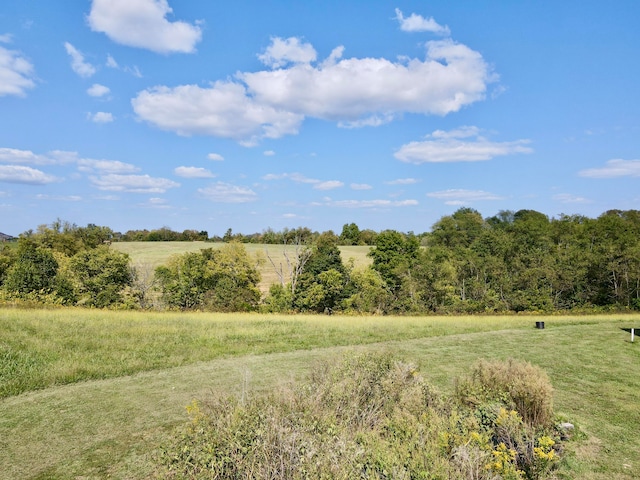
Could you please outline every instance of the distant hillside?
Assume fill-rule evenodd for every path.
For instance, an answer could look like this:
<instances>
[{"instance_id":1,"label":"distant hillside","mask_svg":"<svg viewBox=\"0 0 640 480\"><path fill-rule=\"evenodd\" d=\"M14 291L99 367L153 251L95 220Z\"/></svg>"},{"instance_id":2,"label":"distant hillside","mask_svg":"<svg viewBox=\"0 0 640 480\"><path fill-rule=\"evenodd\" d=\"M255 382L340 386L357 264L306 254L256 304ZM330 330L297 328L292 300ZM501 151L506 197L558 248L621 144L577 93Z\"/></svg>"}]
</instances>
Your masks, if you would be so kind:
<instances>
[{"instance_id":1,"label":"distant hillside","mask_svg":"<svg viewBox=\"0 0 640 480\"><path fill-rule=\"evenodd\" d=\"M13 241L17 240L17 238L0 232L0 242L4 242Z\"/></svg>"}]
</instances>

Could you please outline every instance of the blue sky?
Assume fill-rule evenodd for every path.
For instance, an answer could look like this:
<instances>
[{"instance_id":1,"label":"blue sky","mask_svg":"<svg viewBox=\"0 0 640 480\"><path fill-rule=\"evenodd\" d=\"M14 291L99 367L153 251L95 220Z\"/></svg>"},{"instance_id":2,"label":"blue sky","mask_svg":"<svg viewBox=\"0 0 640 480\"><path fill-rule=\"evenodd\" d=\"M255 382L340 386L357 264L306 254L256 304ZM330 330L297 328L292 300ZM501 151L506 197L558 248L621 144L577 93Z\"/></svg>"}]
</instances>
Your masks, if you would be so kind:
<instances>
[{"instance_id":1,"label":"blue sky","mask_svg":"<svg viewBox=\"0 0 640 480\"><path fill-rule=\"evenodd\" d=\"M177 231L192 228L222 235L228 228L245 233L299 226L340 232L343 224L354 222L363 228L425 232L440 218L466 205L489 217L501 210L535 209L548 215L579 214L594 217L609 209L640 209L640 28L640 3L636 1L351 1L323 1L67 0L31 2L5 0L0 7L0 231L15 235L59 218L83 226L91 222L121 231L167 226Z\"/></svg>"}]
</instances>

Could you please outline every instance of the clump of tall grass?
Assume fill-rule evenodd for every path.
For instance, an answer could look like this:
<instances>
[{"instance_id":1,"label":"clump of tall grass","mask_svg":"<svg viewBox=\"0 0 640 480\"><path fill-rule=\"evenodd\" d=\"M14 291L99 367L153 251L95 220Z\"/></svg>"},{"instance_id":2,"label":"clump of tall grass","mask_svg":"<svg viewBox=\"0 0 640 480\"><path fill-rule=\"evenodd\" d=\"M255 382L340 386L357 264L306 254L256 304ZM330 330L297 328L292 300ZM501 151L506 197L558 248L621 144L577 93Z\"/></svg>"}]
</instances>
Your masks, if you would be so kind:
<instances>
[{"instance_id":1,"label":"clump of tall grass","mask_svg":"<svg viewBox=\"0 0 640 480\"><path fill-rule=\"evenodd\" d=\"M282 386L273 391L245 398L222 396L191 404L188 408L191 420L177 435L174 443L163 448L160 454L162 476L169 478L270 479L379 478L542 479L558 461L557 445L552 427L529 430L520 413L493 399L476 405L458 401L458 396L442 396L419 374L415 365L397 359L388 353L358 355L349 354L335 365L323 363L314 368L307 382ZM531 455L524 460L521 447L526 441L532 442Z\"/></svg>"},{"instance_id":2,"label":"clump of tall grass","mask_svg":"<svg viewBox=\"0 0 640 480\"><path fill-rule=\"evenodd\" d=\"M473 368L469 375L458 380L456 387L457 398L467 404L476 405L491 402L500 402L517 412L528 425L546 427L552 421L553 411L553 388L547 374L539 367L526 362L510 359L506 361L494 361L480 360Z\"/></svg>"}]
</instances>

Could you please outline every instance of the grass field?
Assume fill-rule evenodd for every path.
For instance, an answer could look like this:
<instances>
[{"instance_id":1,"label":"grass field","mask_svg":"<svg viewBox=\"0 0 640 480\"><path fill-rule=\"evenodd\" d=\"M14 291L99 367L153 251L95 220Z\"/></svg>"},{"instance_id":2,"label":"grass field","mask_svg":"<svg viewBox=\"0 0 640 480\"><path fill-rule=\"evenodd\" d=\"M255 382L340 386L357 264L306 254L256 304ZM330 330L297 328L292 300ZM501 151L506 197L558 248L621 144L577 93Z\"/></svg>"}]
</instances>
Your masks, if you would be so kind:
<instances>
[{"instance_id":1,"label":"grass field","mask_svg":"<svg viewBox=\"0 0 640 480\"><path fill-rule=\"evenodd\" d=\"M545 368L554 383L556 412L579 427L586 437L572 445L568 461L561 471L565 478L596 479L631 479L640 477L640 378L636 372L640 356L639 343L631 343L625 328L640 327L640 316L530 317L358 317L231 315L90 311L86 310L16 310L0 309L0 390L0 478L70 479L75 478L149 478L154 472L155 452L176 426L186 421L185 407L194 398L204 398L215 391L241 395L305 375L318 359L334 358L346 349L391 349L401 357L416 362L427 379L443 390L451 390L454 376L464 373L479 358L519 358ZM535 321L546 321L545 330L533 329Z\"/></svg>"},{"instance_id":2,"label":"grass field","mask_svg":"<svg viewBox=\"0 0 640 480\"><path fill-rule=\"evenodd\" d=\"M173 255L199 251L205 248L218 248L225 243L201 242L117 242L112 244L113 249L129 254L133 265L148 272L153 272L155 268L163 264ZM276 271L267 256L271 257L278 269L281 265L286 273L286 266L285 251L292 256L295 251L295 246L252 244L244 244L247 251L251 256L256 256L262 260L260 268L262 279L260 287L263 292L268 291L269 285L279 282ZM341 246L342 259L345 263L352 258L356 267L368 265L372 260L366 256L371 247L365 246Z\"/></svg>"}]
</instances>

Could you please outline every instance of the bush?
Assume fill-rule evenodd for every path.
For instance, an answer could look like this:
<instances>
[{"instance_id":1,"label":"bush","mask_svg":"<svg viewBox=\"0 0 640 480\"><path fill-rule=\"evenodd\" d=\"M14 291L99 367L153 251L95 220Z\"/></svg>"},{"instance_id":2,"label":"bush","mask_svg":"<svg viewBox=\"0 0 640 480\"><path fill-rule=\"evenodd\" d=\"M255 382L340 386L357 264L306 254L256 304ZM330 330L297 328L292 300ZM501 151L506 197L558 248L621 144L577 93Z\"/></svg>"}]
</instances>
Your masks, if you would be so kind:
<instances>
[{"instance_id":1,"label":"bush","mask_svg":"<svg viewBox=\"0 0 640 480\"><path fill-rule=\"evenodd\" d=\"M510 359L506 361L487 361L483 360L477 363L468 377L462 379L457 382L456 391L458 399L466 404L477 405L495 402L502 403L508 408L517 411L527 424L536 427L548 427L553 417L553 403L552 398L553 388L547 375L542 369L527 362Z\"/></svg>"},{"instance_id":2,"label":"bush","mask_svg":"<svg viewBox=\"0 0 640 480\"><path fill-rule=\"evenodd\" d=\"M438 394L418 373L414 365L396 359L388 353L346 355L339 364L322 363L313 369L308 382L280 387L272 392L247 398L217 397L205 402L194 402L187 408L192 419L179 433L174 443L161 449L162 476L170 478L207 478L230 479L248 478L301 479L359 478L366 479L395 478L542 479L553 467L558 459L552 430L534 430L524 423L519 413L489 402L473 406L458 404ZM503 371L495 364L484 364L477 371ZM511 372L513 362L507 362L502 368ZM537 380L530 373L524 380ZM479 386L467 378L465 384Z\"/></svg>"}]
</instances>

